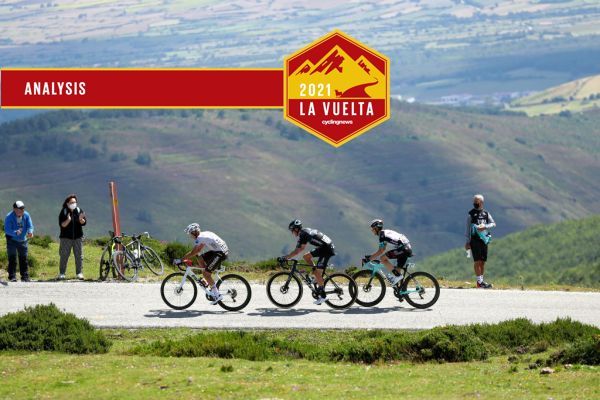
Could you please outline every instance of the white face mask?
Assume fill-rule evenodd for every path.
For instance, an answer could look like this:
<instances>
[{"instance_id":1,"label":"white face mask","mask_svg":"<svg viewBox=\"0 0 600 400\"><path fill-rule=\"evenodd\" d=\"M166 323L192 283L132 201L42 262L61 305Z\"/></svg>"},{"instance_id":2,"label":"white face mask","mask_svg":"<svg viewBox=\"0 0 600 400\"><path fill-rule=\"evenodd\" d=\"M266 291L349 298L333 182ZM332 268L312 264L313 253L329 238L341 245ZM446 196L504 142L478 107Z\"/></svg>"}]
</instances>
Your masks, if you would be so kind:
<instances>
[{"instance_id":1,"label":"white face mask","mask_svg":"<svg viewBox=\"0 0 600 400\"><path fill-rule=\"evenodd\" d=\"M75 210L77 207L77 203L70 203L72 204L68 204L68 208L71 210Z\"/></svg>"}]
</instances>

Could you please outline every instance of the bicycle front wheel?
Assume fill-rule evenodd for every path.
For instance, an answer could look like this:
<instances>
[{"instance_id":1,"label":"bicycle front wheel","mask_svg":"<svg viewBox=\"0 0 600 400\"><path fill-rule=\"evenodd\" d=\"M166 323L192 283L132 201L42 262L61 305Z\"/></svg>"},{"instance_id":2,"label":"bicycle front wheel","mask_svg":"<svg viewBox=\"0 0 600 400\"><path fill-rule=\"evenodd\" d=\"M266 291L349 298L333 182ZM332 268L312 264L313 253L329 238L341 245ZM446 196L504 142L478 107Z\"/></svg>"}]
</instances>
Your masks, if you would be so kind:
<instances>
[{"instance_id":1,"label":"bicycle front wheel","mask_svg":"<svg viewBox=\"0 0 600 400\"><path fill-rule=\"evenodd\" d=\"M112 277L116 279L116 273L112 263L112 258L111 258L109 246L105 246L102 253L100 261L99 274L99 279L102 281L106 281L112 269Z\"/></svg>"},{"instance_id":2,"label":"bicycle front wheel","mask_svg":"<svg viewBox=\"0 0 600 400\"><path fill-rule=\"evenodd\" d=\"M356 281L357 291L356 303L365 307L371 307L376 305L381 302L385 295L386 291L386 286L385 281L382 276L378 273L373 274L372 270L365 269L357 272L351 277Z\"/></svg>"},{"instance_id":3,"label":"bicycle front wheel","mask_svg":"<svg viewBox=\"0 0 600 400\"><path fill-rule=\"evenodd\" d=\"M303 288L300 279L296 276L288 272L278 272L271 277L267 283L266 287L269 300L278 307L285 308L290 308L299 302L303 293Z\"/></svg>"},{"instance_id":4,"label":"bicycle front wheel","mask_svg":"<svg viewBox=\"0 0 600 400\"><path fill-rule=\"evenodd\" d=\"M145 267L147 267L150 271L156 275L162 275L164 272L164 266L162 261L156 252L150 247L144 246L142 249L142 255L141 260Z\"/></svg>"},{"instance_id":5,"label":"bicycle front wheel","mask_svg":"<svg viewBox=\"0 0 600 400\"><path fill-rule=\"evenodd\" d=\"M357 286L354 280L349 275L342 273L336 273L327 277L324 282L324 290L327 297L326 303L331 307L335 309L344 309L350 307L355 302L357 295Z\"/></svg>"},{"instance_id":6,"label":"bicycle front wheel","mask_svg":"<svg viewBox=\"0 0 600 400\"><path fill-rule=\"evenodd\" d=\"M178 272L169 275L164 279L161 285L161 296L166 305L176 310L182 310L191 306L194 302L197 296L198 290L195 282L192 277L188 276L183 280L185 273Z\"/></svg>"},{"instance_id":7,"label":"bicycle front wheel","mask_svg":"<svg viewBox=\"0 0 600 400\"><path fill-rule=\"evenodd\" d=\"M135 260L132 256L128 251L121 250L117 250L113 252L112 261L118 274L124 279L128 281L133 282L137 280L138 274L138 267Z\"/></svg>"},{"instance_id":8,"label":"bicycle front wheel","mask_svg":"<svg viewBox=\"0 0 600 400\"><path fill-rule=\"evenodd\" d=\"M403 294L404 297L409 304L416 308L425 309L434 305L438 300L440 293L440 287L435 277L428 273L419 271L408 275L402 284L401 289L402 292L409 292Z\"/></svg>"},{"instance_id":9,"label":"bicycle front wheel","mask_svg":"<svg viewBox=\"0 0 600 400\"><path fill-rule=\"evenodd\" d=\"M230 274L224 276L218 281L216 285L223 298L218 304L223 308L229 311L237 311L242 309L247 306L251 298L251 289L249 284L246 279L241 276L234 274Z\"/></svg>"}]
</instances>

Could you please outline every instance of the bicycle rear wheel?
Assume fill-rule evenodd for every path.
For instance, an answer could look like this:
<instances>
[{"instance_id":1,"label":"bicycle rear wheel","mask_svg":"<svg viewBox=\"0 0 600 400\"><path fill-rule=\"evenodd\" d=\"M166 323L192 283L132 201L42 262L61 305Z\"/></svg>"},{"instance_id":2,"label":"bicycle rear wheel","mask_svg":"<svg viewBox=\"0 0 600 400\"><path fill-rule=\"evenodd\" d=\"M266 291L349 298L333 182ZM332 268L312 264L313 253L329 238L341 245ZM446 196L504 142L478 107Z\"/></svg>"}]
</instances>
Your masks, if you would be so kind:
<instances>
[{"instance_id":1,"label":"bicycle rear wheel","mask_svg":"<svg viewBox=\"0 0 600 400\"><path fill-rule=\"evenodd\" d=\"M327 297L326 303L331 307L335 309L344 309L350 307L355 302L357 295L357 286L354 280L349 275L342 273L335 273L327 277L324 282L324 290Z\"/></svg>"},{"instance_id":2,"label":"bicycle rear wheel","mask_svg":"<svg viewBox=\"0 0 600 400\"><path fill-rule=\"evenodd\" d=\"M408 291L409 293L403 295L407 302L415 308L424 309L429 308L437 302L440 294L440 287L435 277L426 272L419 271L412 273L406 277L401 287L401 291L404 292Z\"/></svg>"},{"instance_id":3,"label":"bicycle rear wheel","mask_svg":"<svg viewBox=\"0 0 600 400\"><path fill-rule=\"evenodd\" d=\"M151 248L143 245L142 250L142 255L141 260L145 267L147 267L150 271L156 275L162 275L164 272L164 266L162 261L156 252Z\"/></svg>"},{"instance_id":4,"label":"bicycle rear wheel","mask_svg":"<svg viewBox=\"0 0 600 400\"><path fill-rule=\"evenodd\" d=\"M351 277L356 281L357 291L356 303L362 306L371 307L376 305L381 302L385 295L386 291L386 283L382 276L378 273L373 274L372 270L365 269L357 272Z\"/></svg>"},{"instance_id":5,"label":"bicycle rear wheel","mask_svg":"<svg viewBox=\"0 0 600 400\"><path fill-rule=\"evenodd\" d=\"M118 274L124 279L131 282L136 281L138 276L138 267L135 261L132 256L128 251L121 250L117 250L113 252L112 261Z\"/></svg>"},{"instance_id":6,"label":"bicycle rear wheel","mask_svg":"<svg viewBox=\"0 0 600 400\"><path fill-rule=\"evenodd\" d=\"M290 308L299 302L303 293L303 288L300 279L296 276L288 272L278 272L271 277L267 283L266 287L269 300L278 307L285 308Z\"/></svg>"},{"instance_id":7,"label":"bicycle rear wheel","mask_svg":"<svg viewBox=\"0 0 600 400\"><path fill-rule=\"evenodd\" d=\"M247 306L251 298L251 289L249 284L246 279L241 276L234 274L229 274L222 277L216 284L216 285L223 297L223 298L218 304L223 308L229 311L237 311L242 309Z\"/></svg>"},{"instance_id":8,"label":"bicycle rear wheel","mask_svg":"<svg viewBox=\"0 0 600 400\"><path fill-rule=\"evenodd\" d=\"M161 296L164 302L171 308L178 310L182 310L191 306L194 302L197 296L198 291L195 281L188 275L182 285L182 281L185 274L180 272L179 272L168 275L161 284Z\"/></svg>"}]
</instances>

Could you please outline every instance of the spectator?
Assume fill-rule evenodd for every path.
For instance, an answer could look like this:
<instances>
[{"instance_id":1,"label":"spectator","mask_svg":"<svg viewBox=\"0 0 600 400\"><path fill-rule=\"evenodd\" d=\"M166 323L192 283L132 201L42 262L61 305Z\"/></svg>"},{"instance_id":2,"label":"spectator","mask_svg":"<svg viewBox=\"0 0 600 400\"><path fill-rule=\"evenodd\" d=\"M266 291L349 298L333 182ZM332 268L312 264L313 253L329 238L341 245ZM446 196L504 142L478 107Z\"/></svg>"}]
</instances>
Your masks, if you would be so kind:
<instances>
[{"instance_id":1,"label":"spectator","mask_svg":"<svg viewBox=\"0 0 600 400\"><path fill-rule=\"evenodd\" d=\"M83 231L82 227L86 225L87 221L84 211L77 206L77 198L75 194L70 194L65 200L62 206L58 219L60 227L60 245L59 249L60 259L59 273L58 280L64 280L68 261L72 249L75 258L76 272L77 279L83 280L84 278L82 270L83 266Z\"/></svg>"},{"instance_id":2,"label":"spectator","mask_svg":"<svg viewBox=\"0 0 600 400\"><path fill-rule=\"evenodd\" d=\"M492 288L492 284L484 282L484 269L488 254L488 244L491 239L491 235L487 230L496 227L495 221L490 213L483 208L484 202L484 197L480 194L476 194L473 199L473 209L469 211L467 218L466 229L465 235L466 239L465 250L471 250L473 258L475 275L477 276L477 288L482 288L487 289Z\"/></svg>"},{"instance_id":3,"label":"spectator","mask_svg":"<svg viewBox=\"0 0 600 400\"><path fill-rule=\"evenodd\" d=\"M13 211L7 214L4 222L8 259L9 263L8 268L9 281L16 282L16 266L18 257L20 273L22 282L30 282L28 267L28 239L33 237L34 226L29 213L25 210L25 206L23 202L19 200L13 204Z\"/></svg>"}]
</instances>

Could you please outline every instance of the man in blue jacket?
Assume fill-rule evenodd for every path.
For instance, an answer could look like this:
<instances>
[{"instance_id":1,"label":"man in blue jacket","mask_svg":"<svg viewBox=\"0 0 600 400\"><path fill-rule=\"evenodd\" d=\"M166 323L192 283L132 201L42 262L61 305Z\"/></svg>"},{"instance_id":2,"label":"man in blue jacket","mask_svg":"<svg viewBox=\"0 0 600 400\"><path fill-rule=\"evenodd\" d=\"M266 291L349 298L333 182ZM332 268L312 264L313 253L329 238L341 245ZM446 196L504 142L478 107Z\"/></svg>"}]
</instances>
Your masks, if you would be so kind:
<instances>
[{"instance_id":1,"label":"man in blue jacket","mask_svg":"<svg viewBox=\"0 0 600 400\"><path fill-rule=\"evenodd\" d=\"M4 226L7 246L7 251L9 263L8 269L9 281L16 282L16 274L17 254L18 256L21 280L22 282L29 282L28 265L27 261L28 251L28 239L33 237L34 226L29 214L25 209L25 204L21 201L16 201L13 205L13 211L7 214L4 222Z\"/></svg>"}]
</instances>

